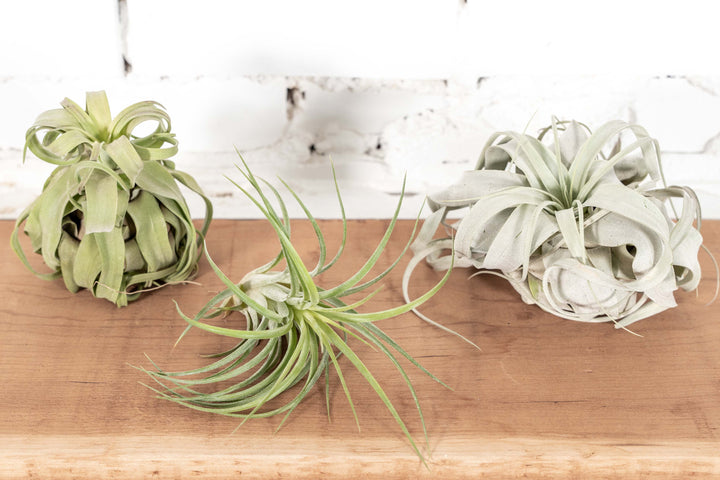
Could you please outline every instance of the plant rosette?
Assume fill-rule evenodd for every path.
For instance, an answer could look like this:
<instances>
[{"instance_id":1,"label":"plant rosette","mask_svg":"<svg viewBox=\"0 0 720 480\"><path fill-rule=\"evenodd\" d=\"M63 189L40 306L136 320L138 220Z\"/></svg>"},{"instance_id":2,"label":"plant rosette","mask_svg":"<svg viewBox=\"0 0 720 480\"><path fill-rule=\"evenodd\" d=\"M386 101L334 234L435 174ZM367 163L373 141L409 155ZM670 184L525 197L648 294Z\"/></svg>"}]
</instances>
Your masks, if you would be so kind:
<instances>
[{"instance_id":1,"label":"plant rosette","mask_svg":"<svg viewBox=\"0 0 720 480\"><path fill-rule=\"evenodd\" d=\"M410 240L391 266L368 280L369 273L377 263L392 234L402 201L404 190L387 230L372 254L360 269L339 285L324 289L315 283L315 278L332 267L343 254L347 236L345 214L337 184L336 189L342 214L343 236L337 254L327 262L325 239L318 224L300 198L285 184L310 221L318 241L319 257L314 269L307 268L291 241L290 223L285 205L279 193L268 183L255 177L243 161L244 169L238 168L251 187L247 189L234 183L258 208L274 229L281 247L277 256L267 264L248 273L238 284L224 274L206 251L206 258L225 287L191 318L179 311L188 326L184 334L193 327L215 334L238 339L238 343L229 350L212 356L216 360L196 370L173 372L163 370L153 363L156 371L146 371L161 387L152 389L161 397L197 410L246 419L283 414L286 418L309 393L324 373L328 414L330 406L329 372L335 370L354 416L358 419L340 361L343 356L370 385L393 417L423 463L424 457L387 394L350 345L349 340L358 341L385 355L396 368L406 383L415 402L425 434L425 426L417 395L398 357L403 357L442 384L374 323L392 318L407 312L431 298L448 279L449 270L435 286L413 301L380 311L362 313L355 310L376 295L377 290L351 304L346 304L342 298L361 292L378 283L395 267L409 248ZM220 326L212 323L213 319L227 316L225 323L240 322L237 326ZM279 204L279 212L264 193L261 181ZM283 262L284 268L274 269Z\"/></svg>"},{"instance_id":2,"label":"plant rosette","mask_svg":"<svg viewBox=\"0 0 720 480\"><path fill-rule=\"evenodd\" d=\"M537 137L511 131L494 133L484 147L475 170L465 172L458 182L429 197L428 204L433 212L426 220L412 248L418 258L424 258L436 269L446 269L454 257L455 266L474 267L482 273L496 274L508 280L524 301L562 318L587 322L615 322L615 327L621 328L675 306L674 292L678 287L687 291L696 289L701 276L697 253L702 244L700 207L695 193L688 187L666 185L662 171L658 143L640 126L618 121L606 123L593 133L584 125L574 121L560 122L553 119L552 125L540 131ZM434 238L441 225L450 233L445 238ZM417 259L405 273L408 278ZM450 213L461 208L465 215Z\"/></svg>"},{"instance_id":3,"label":"plant rosette","mask_svg":"<svg viewBox=\"0 0 720 480\"><path fill-rule=\"evenodd\" d=\"M68 98L61 101L62 108L43 112L27 131L23 162L28 149L40 159L57 166L45 183L41 194L17 219L11 238L13 248L23 263L38 277L49 280L62 277L67 288L74 293L83 288L90 290L95 297L106 299L121 307L136 299L145 291L189 280L195 275L204 237L212 217L212 205L192 176L178 170L170 159L177 151L177 140L171 130L170 117L161 105L152 101L139 102L125 109L112 119L105 91L87 93L85 110ZM189 209L179 183L203 198L206 208L204 223L200 231L194 227ZM35 253L39 253L52 272L40 273L31 266L20 244L18 234L22 224ZM135 135L136 128L147 123L157 128L145 135Z\"/></svg>"}]
</instances>

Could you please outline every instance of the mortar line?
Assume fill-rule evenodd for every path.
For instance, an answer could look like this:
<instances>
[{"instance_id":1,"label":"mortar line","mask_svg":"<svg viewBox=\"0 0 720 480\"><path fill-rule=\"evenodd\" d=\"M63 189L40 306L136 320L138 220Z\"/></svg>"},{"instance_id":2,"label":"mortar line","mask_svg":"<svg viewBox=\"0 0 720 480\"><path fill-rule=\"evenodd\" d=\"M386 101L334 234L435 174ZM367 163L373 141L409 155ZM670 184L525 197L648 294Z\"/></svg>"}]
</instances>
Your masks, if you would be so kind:
<instances>
[{"instance_id":1,"label":"mortar line","mask_svg":"<svg viewBox=\"0 0 720 480\"><path fill-rule=\"evenodd\" d=\"M128 44L127 40L128 32L128 19L127 0L117 0L118 12L119 34L120 37L121 59L123 67L123 74L127 77L132 71L132 65L129 59Z\"/></svg>"}]
</instances>

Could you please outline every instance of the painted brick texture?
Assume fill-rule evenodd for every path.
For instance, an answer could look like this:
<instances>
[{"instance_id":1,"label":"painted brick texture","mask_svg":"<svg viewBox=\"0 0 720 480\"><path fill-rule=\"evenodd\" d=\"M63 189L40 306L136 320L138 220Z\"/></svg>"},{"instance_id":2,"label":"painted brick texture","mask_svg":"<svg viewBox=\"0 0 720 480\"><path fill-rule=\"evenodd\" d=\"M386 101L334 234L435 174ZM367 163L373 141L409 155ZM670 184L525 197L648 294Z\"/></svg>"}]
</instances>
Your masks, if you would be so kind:
<instances>
[{"instance_id":1,"label":"painted brick texture","mask_svg":"<svg viewBox=\"0 0 720 480\"><path fill-rule=\"evenodd\" d=\"M25 131L39 112L55 107L65 95L82 104L85 91L106 89L114 113L137 100L155 99L167 107L180 142L179 167L194 175L213 199L218 217L235 218L259 216L223 176L234 176L235 147L258 173L273 181L278 174L298 190L318 217L338 217L329 168L330 158L335 163L350 217L390 217L405 173L408 178L408 197L401 215L414 218L425 194L454 180L463 169L472 168L486 138L495 130L534 130L547 124L552 116L577 119L595 127L615 117L640 123L661 142L668 182L689 185L698 191L706 217L720 219L720 62L710 62L720 41L720 30L713 27L710 2L689 1L682 11L652 2L604 2L591 10L577 2L403 0L356 2L322 0L273 2L157 0L79 0L68 3L39 0L22 2L0 18L0 218L13 218L38 194L51 167L34 158L21 162ZM193 213L201 215L203 205L192 203Z\"/></svg>"}]
</instances>

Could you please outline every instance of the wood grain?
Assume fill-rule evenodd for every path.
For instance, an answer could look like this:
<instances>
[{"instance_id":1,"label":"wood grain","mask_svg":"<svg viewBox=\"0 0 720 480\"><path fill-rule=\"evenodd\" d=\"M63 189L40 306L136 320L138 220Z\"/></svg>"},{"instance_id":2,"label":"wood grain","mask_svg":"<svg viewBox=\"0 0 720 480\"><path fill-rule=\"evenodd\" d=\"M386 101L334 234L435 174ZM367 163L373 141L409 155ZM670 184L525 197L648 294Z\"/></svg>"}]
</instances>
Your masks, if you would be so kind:
<instances>
[{"instance_id":1,"label":"wood grain","mask_svg":"<svg viewBox=\"0 0 720 480\"><path fill-rule=\"evenodd\" d=\"M221 285L203 259L198 284L163 288L121 310L84 292L72 296L59 281L43 282L25 270L6 242L0 249L0 329L0 478L512 478L654 478L720 477L720 301L705 307L713 292L717 277L706 254L701 257L705 276L698 293L677 293L679 307L632 326L638 337L606 325L589 325L558 319L520 301L517 294L501 280L487 275L468 279L468 271L456 270L442 291L422 308L424 312L479 344L482 352L408 314L378 325L454 390L446 389L415 369L408 369L420 398L429 432L429 469L424 468L372 389L347 365L345 370L361 423L359 432L336 376L330 376L331 411L328 419L322 387L308 397L277 433L280 418L250 421L237 430L237 420L192 411L158 399L142 383L149 378L133 366L151 367L145 353L165 368L184 368L203 364L198 354L218 352L228 341L195 330L172 349L185 324L176 313L173 298L188 313L200 308ZM269 259L277 250L266 224L260 221L216 221L208 237L209 250L220 267L234 280ZM415 438L422 441L422 429L410 395L396 371L383 356L356 342L353 346L389 394ZM369 256L387 225L387 220L351 221L348 251L339 264L321 277L321 285L330 286L344 279ZM401 303L402 262L368 308L386 308ZM308 264L316 258L318 247L307 222L294 222L293 238ZM411 222L401 222L381 263L386 266L400 252L412 228ZM413 295L419 295L441 276L421 265L413 278ZM720 221L703 224L706 246L720 253ZM340 239L341 225L338 221L323 221L331 252ZM8 238L13 222L0 222L0 238Z\"/></svg>"}]
</instances>

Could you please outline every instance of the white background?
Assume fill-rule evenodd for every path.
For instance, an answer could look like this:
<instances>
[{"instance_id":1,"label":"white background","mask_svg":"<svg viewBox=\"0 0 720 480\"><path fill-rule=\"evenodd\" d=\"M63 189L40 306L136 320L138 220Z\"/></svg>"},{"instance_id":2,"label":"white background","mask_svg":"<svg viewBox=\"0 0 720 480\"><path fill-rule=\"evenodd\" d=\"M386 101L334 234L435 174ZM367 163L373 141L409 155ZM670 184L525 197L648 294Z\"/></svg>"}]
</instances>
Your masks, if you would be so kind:
<instances>
[{"instance_id":1,"label":"white background","mask_svg":"<svg viewBox=\"0 0 720 480\"><path fill-rule=\"evenodd\" d=\"M259 215L223 175L237 179L235 146L256 172L272 180L279 174L296 189L320 218L338 216L330 177L329 158L336 164L349 216L357 218L390 217L405 171L409 193L402 216L414 218L424 195L453 181L461 171L472 167L487 137L496 130L535 130L549 123L551 115L581 121L595 127L616 117L641 124L660 141L668 183L693 186L699 194L705 218L720 218L720 33L713 1L621 1L431 0L204 0L28 0L2 3L0 13L0 218L13 218L38 195L52 167L31 156L22 164L23 134L40 112L56 107L65 96L83 105L85 91L106 89L114 114L133 102L154 98L168 108L180 145L178 168L193 174L215 203L217 218L253 218ZM202 215L201 202L189 198L195 216Z\"/></svg>"}]
</instances>

